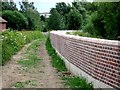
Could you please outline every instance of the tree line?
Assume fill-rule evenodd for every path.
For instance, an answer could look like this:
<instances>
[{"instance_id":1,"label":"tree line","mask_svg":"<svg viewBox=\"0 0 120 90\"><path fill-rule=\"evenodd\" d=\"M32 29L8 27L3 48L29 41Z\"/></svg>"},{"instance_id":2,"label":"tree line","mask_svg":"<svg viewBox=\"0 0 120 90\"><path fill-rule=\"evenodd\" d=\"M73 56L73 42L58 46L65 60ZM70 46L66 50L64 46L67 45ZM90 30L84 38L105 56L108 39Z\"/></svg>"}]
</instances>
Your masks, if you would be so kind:
<instances>
[{"instance_id":1,"label":"tree line","mask_svg":"<svg viewBox=\"0 0 120 90\"><path fill-rule=\"evenodd\" d=\"M37 10L34 5L34 2L30 2L26 0L22 0L20 3L19 1L20 9L19 11L17 7L16 8L16 4L13 0L7 1L9 0L2 0L1 5L2 5L1 9L2 7L2 16L6 21L7 19L8 24L7 22L7 28L9 28L13 30L20 30L18 31L25 30L39 30L43 29L41 27L41 24L42 26L40 16L38 11Z\"/></svg>"},{"instance_id":2,"label":"tree line","mask_svg":"<svg viewBox=\"0 0 120 90\"><path fill-rule=\"evenodd\" d=\"M29 2L25 0L21 1L23 2L19 2L20 7L20 11L16 6L16 5L13 1L11 2L2 2L2 17L8 21L7 26L7 28L10 28L14 30L38 30L42 31L55 30L80 30L86 33L88 33L92 35L90 36L97 37L108 39L118 39L118 36L120 36L120 13L120 2L92 2L94 3L86 2L72 2L72 4L67 3L63 2L57 3L56 4L55 8L51 8L50 13L50 15L47 19L45 16L41 16L35 7L33 2ZM3 1L5 0L1 0ZM86 0L82 0L84 1ZM25 1L27 2L24 2Z\"/></svg>"},{"instance_id":3,"label":"tree line","mask_svg":"<svg viewBox=\"0 0 120 90\"><path fill-rule=\"evenodd\" d=\"M90 36L97 37L108 39L118 39L118 36L120 36L120 2L92 2L94 3L86 2L72 2L72 5L61 2L63 3L57 3L55 8L52 8L50 12L51 14L48 21L48 29L59 30L80 30L86 33L88 33L92 35Z\"/></svg>"}]
</instances>

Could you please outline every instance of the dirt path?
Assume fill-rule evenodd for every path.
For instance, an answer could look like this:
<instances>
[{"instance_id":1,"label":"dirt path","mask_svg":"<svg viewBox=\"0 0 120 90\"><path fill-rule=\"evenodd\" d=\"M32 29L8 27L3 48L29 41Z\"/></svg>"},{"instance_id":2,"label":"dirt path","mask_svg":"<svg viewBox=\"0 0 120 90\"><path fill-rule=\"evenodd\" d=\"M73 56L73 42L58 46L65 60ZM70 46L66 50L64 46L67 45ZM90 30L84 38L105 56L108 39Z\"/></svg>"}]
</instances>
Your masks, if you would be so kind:
<instances>
[{"instance_id":1,"label":"dirt path","mask_svg":"<svg viewBox=\"0 0 120 90\"><path fill-rule=\"evenodd\" d=\"M50 62L50 58L45 48L45 42L41 42L40 46L38 50L38 53L39 57L43 60L40 60L40 64L36 67L38 68L33 68L29 70L27 70L17 63L17 61L25 57L26 54L25 53L26 50L30 44L25 45L22 50L12 57L12 60L6 65L2 67L2 87L4 88L8 88L13 87L14 84L18 82L24 82L28 81L26 82L35 81L30 84L30 83L24 87L27 88L64 88L64 83L60 78L56 72L56 71L52 66Z\"/></svg>"}]
</instances>

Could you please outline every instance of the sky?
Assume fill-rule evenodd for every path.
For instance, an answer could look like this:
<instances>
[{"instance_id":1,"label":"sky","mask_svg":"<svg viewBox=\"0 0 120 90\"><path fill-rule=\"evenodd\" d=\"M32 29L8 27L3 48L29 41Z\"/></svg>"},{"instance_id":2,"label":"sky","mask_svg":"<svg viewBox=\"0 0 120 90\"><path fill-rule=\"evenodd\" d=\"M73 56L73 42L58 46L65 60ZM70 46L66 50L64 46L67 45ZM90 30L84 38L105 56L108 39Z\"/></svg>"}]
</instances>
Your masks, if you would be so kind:
<instances>
[{"instance_id":1,"label":"sky","mask_svg":"<svg viewBox=\"0 0 120 90\"><path fill-rule=\"evenodd\" d=\"M34 2L34 5L37 9L39 13L45 12L49 12L51 8L54 8L56 4L57 3L59 2L63 2L71 4L72 1L73 3L73 0L29 0L29 2ZM17 5L18 9L19 7L19 1L22 1L20 0L14 0L14 1Z\"/></svg>"},{"instance_id":2,"label":"sky","mask_svg":"<svg viewBox=\"0 0 120 90\"><path fill-rule=\"evenodd\" d=\"M49 12L51 8L54 8L56 4L56 3L61 2L63 2L71 4L71 2L75 1L73 0L27 0L30 2L34 2L34 5L37 9L39 13L45 12ZM23 1L21 0L12 0L17 4L18 10L20 8L19 5L19 1ZM94 0L86 0L91 2ZM103 1L105 0L101 0L99 1ZM107 1L108 0L106 0L106 1ZM116 1L117 0L115 0L115 1ZM119 1L120 0L118 0L118 1Z\"/></svg>"}]
</instances>

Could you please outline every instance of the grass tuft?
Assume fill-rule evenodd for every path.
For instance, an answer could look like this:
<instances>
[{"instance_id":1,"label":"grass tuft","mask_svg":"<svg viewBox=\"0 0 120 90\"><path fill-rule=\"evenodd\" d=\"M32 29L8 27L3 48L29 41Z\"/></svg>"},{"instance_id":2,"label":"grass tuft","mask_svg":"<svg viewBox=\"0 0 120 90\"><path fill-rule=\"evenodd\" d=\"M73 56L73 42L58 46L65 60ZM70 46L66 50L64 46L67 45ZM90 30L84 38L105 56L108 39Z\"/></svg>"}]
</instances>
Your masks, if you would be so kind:
<instances>
[{"instance_id":1,"label":"grass tuft","mask_svg":"<svg viewBox=\"0 0 120 90\"><path fill-rule=\"evenodd\" d=\"M25 88L25 87L30 85L31 86L37 86L36 81L37 80L28 80L24 82L18 82L13 85L13 87L18 88Z\"/></svg>"}]
</instances>

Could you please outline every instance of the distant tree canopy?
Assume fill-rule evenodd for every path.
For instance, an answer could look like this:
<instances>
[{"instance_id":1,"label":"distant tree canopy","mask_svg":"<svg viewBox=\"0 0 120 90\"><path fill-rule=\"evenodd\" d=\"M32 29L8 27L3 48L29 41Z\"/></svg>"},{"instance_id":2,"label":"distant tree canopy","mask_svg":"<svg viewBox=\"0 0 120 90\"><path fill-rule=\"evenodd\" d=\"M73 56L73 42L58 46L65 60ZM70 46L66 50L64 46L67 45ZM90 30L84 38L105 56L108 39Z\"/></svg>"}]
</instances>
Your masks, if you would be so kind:
<instances>
[{"instance_id":1,"label":"distant tree canopy","mask_svg":"<svg viewBox=\"0 0 120 90\"><path fill-rule=\"evenodd\" d=\"M48 21L48 28L51 29L56 30L60 30L64 29L65 25L64 21L64 17L60 14L58 12L55 8L52 8L50 12L51 14Z\"/></svg>"},{"instance_id":2,"label":"distant tree canopy","mask_svg":"<svg viewBox=\"0 0 120 90\"><path fill-rule=\"evenodd\" d=\"M82 15L78 13L80 12L75 8L73 9L69 12L67 19L68 17L67 21L68 19L67 23L68 21L68 29L73 30L78 30L82 24Z\"/></svg>"},{"instance_id":3,"label":"distant tree canopy","mask_svg":"<svg viewBox=\"0 0 120 90\"><path fill-rule=\"evenodd\" d=\"M24 29L29 30L42 30L42 26L40 17L39 13L35 7L34 6L34 2L30 2L30 4L28 0L21 0L23 1L19 2L20 8L20 10L18 10L15 3L11 0L10 1L9 3L7 0L2 0L2 10L3 14L2 12L2 17L8 21L7 24L7 28L12 28L10 29L17 30L15 29L20 30Z\"/></svg>"},{"instance_id":4,"label":"distant tree canopy","mask_svg":"<svg viewBox=\"0 0 120 90\"><path fill-rule=\"evenodd\" d=\"M66 30L70 29L75 30L81 30L88 33L92 36L94 37L98 36L102 38L109 39L117 39L120 34L120 2L108 2L110 3L104 2L92 2L94 3L86 2L72 2L72 4L67 4L64 2L56 3L56 4L55 8L51 8L50 13L51 14L49 18L47 18L43 16L41 16L35 7L33 2L29 2L28 0L23 0L19 3L20 5L20 10L18 10L15 3L11 0L8 3L8 0L2 0L2 4L0 8L2 8L2 17L8 21L7 24L7 28L15 29L20 30L26 29L27 30L38 30L45 31L53 29L54 30ZM86 0L81 0L84 1ZM80 0L76 0L78 1ZM95 1L97 0L93 0ZM102 0L98 0L100 1ZM114 0L110 0L112 1ZM1 15L1 11L0 13Z\"/></svg>"},{"instance_id":5,"label":"distant tree canopy","mask_svg":"<svg viewBox=\"0 0 120 90\"><path fill-rule=\"evenodd\" d=\"M57 3L55 8L54 9L52 8L50 13L51 13L49 20L48 18L48 23L49 29L53 29L57 30L62 29L82 30L83 32L87 32L92 35L91 36L95 37L98 36L102 38L111 39L117 39L120 35L119 31L120 33L120 2L108 2L110 3L104 2L92 2L94 3L86 2L73 2L72 5L61 2L62 3ZM85 0L81 0L83 1Z\"/></svg>"},{"instance_id":6,"label":"distant tree canopy","mask_svg":"<svg viewBox=\"0 0 120 90\"><path fill-rule=\"evenodd\" d=\"M113 2L105 3L107 2L101 3L93 2L95 3L93 3L90 5L90 3L85 5L89 6L89 5L91 6L95 8L93 9L87 10L88 13L85 15L87 16L86 21L83 27L83 30L90 33L91 35L96 36L100 36L101 38L112 39L117 39L120 35L119 31L120 33L120 26L119 28L120 24L120 2Z\"/></svg>"},{"instance_id":7,"label":"distant tree canopy","mask_svg":"<svg viewBox=\"0 0 120 90\"><path fill-rule=\"evenodd\" d=\"M9 0L11 1L9 3L8 0L1 0L2 2L1 7L2 5L2 10L18 10L15 3L14 4L13 0Z\"/></svg>"}]
</instances>

